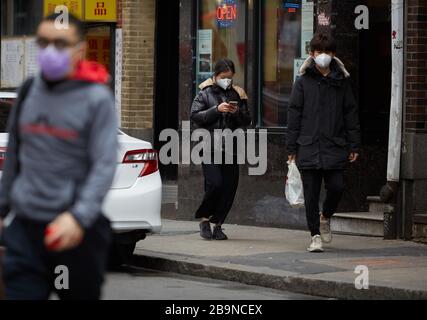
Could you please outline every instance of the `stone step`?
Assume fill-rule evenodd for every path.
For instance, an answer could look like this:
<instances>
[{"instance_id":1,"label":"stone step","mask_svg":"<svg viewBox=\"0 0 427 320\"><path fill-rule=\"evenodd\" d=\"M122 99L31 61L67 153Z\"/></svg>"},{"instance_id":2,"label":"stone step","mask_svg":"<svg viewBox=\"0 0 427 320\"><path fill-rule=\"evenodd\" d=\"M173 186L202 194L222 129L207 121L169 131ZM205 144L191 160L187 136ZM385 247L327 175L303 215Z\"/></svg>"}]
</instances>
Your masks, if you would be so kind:
<instances>
[{"instance_id":1,"label":"stone step","mask_svg":"<svg viewBox=\"0 0 427 320\"><path fill-rule=\"evenodd\" d=\"M370 212L374 213L379 212L383 213L385 209L386 204L382 202L379 196L368 196L367 199L367 201L369 205L369 212Z\"/></svg>"},{"instance_id":2,"label":"stone step","mask_svg":"<svg viewBox=\"0 0 427 320\"><path fill-rule=\"evenodd\" d=\"M377 213L367 212L353 212L351 213L338 213L334 215L331 221L331 228L332 232L344 234L360 235L367 236L373 236L384 237L384 217L383 213L375 212Z\"/></svg>"},{"instance_id":3,"label":"stone step","mask_svg":"<svg viewBox=\"0 0 427 320\"><path fill-rule=\"evenodd\" d=\"M417 224L427 224L427 214L415 214L413 217L413 222Z\"/></svg>"}]
</instances>

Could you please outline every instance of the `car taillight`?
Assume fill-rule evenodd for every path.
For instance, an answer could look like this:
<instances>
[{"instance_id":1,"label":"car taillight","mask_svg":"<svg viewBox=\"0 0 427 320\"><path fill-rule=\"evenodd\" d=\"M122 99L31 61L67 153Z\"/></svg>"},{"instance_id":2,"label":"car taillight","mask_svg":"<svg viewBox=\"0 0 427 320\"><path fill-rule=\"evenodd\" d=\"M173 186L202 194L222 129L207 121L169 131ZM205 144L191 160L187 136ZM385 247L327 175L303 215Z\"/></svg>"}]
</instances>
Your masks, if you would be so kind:
<instances>
[{"instance_id":1,"label":"car taillight","mask_svg":"<svg viewBox=\"0 0 427 320\"><path fill-rule=\"evenodd\" d=\"M123 163L143 163L144 166L139 176L140 177L146 176L155 172L158 171L158 154L156 150L150 149L143 149L141 150L135 150L129 151L124 155Z\"/></svg>"},{"instance_id":2,"label":"car taillight","mask_svg":"<svg viewBox=\"0 0 427 320\"><path fill-rule=\"evenodd\" d=\"M0 170L4 169L3 168L3 165L6 153L6 149L4 148L0 148Z\"/></svg>"}]
</instances>

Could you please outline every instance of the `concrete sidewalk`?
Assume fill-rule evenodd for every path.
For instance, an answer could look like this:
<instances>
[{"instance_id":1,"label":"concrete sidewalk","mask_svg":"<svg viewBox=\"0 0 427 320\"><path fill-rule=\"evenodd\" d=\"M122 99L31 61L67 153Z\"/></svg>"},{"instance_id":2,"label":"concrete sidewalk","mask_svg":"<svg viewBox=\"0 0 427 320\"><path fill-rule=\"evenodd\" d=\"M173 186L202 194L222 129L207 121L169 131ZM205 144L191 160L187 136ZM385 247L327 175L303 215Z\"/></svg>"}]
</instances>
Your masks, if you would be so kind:
<instances>
[{"instance_id":1,"label":"concrete sidewalk","mask_svg":"<svg viewBox=\"0 0 427 320\"><path fill-rule=\"evenodd\" d=\"M310 240L308 232L284 229L231 225L224 225L225 232L229 237L229 241L208 241L200 239L198 222L188 222L164 220L162 234L153 235L138 243L134 258L137 265L158 270L168 271L232 281L313 295L345 299L427 299L427 245L395 240L385 240L381 238L335 235L331 244L325 246L325 253L310 253L305 250ZM355 268L359 265L367 266L369 271L369 289L356 290L355 285Z\"/></svg>"}]
</instances>

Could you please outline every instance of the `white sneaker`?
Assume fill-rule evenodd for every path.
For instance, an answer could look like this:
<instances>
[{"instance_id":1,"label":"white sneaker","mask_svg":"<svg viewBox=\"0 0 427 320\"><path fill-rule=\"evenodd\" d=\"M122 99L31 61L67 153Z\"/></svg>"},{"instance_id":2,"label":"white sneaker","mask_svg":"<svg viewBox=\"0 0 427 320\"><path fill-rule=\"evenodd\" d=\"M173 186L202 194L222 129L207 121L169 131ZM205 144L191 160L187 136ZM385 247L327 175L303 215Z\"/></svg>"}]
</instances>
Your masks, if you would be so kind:
<instances>
[{"instance_id":1,"label":"white sneaker","mask_svg":"<svg viewBox=\"0 0 427 320\"><path fill-rule=\"evenodd\" d=\"M313 236L309 247L306 249L310 252L322 252L324 251L322 247L322 240L320 235L317 235Z\"/></svg>"},{"instance_id":2,"label":"white sneaker","mask_svg":"<svg viewBox=\"0 0 427 320\"><path fill-rule=\"evenodd\" d=\"M331 221L331 219L324 219L320 218L320 230L321 238L324 243L330 243L332 240L331 225L330 227Z\"/></svg>"}]
</instances>

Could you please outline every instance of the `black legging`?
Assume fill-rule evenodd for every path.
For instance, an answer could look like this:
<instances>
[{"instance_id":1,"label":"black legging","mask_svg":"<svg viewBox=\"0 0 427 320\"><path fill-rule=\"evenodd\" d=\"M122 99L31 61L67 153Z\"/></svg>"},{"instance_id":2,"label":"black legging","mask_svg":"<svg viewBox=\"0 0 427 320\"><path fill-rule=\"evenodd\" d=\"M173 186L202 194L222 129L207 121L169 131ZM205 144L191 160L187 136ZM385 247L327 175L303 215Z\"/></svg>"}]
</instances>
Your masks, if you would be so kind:
<instances>
[{"instance_id":1,"label":"black legging","mask_svg":"<svg viewBox=\"0 0 427 320\"><path fill-rule=\"evenodd\" d=\"M235 160L232 164L202 164L205 181L205 194L202 202L196 213L196 218L210 218L210 222L218 224L222 224L225 220L232 206L238 185L239 179L239 166Z\"/></svg>"}]
</instances>

